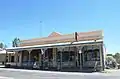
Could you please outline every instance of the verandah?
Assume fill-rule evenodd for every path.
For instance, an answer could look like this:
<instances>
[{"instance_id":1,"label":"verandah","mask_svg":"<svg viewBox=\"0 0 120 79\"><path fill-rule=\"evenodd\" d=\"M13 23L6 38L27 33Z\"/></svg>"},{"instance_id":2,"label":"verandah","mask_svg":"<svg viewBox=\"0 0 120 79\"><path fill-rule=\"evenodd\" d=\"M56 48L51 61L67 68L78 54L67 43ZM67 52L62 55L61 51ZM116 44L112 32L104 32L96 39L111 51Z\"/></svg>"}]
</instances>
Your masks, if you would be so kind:
<instances>
[{"instance_id":1,"label":"verandah","mask_svg":"<svg viewBox=\"0 0 120 79\"><path fill-rule=\"evenodd\" d=\"M103 67L102 63L103 61L103 57L101 52L100 54L101 49L101 47L100 49L101 44L95 43L96 44L92 43L94 44L87 44L83 46L80 45L80 46L75 45L73 46L68 46L67 45L65 50L65 47L63 46L55 48L56 47L52 48L48 48L36 49L25 51L27 52L26 55L25 55L23 51L25 50L22 50L22 52L18 51L20 52L16 52L15 62L18 63L15 65L19 66L18 65L20 66L33 67L33 66L35 63L36 62L39 69L48 69L53 67L57 69L61 69L60 70L64 68L65 67L70 68L74 67L82 69L83 67L84 65L85 67L85 62L90 61L98 61L102 62L100 63ZM97 45L99 50L98 52L99 54L95 56L93 51L93 56L98 58L94 58L92 59L92 55L91 53L91 57L86 55L85 54L86 51L82 50L83 49L80 47L84 47L85 46L90 46L88 47L92 46L97 47ZM71 51L71 47L74 48L75 48L75 49ZM82 51L80 55L80 52L79 51L81 50ZM69 50L66 51L66 48L67 49ZM19 55L19 56L16 55L20 54ZM35 53L36 51L36 55ZM87 57L87 61L86 59ZM91 59L89 59L90 57ZM19 62L18 60L19 58Z\"/></svg>"}]
</instances>

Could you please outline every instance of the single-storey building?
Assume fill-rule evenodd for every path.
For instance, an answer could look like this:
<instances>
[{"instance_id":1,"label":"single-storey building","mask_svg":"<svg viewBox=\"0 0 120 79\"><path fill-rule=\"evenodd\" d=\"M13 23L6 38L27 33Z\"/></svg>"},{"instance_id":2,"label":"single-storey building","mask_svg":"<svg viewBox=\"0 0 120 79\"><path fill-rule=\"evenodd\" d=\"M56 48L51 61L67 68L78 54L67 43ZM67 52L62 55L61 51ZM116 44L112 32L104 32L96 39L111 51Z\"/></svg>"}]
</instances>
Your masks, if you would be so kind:
<instances>
[{"instance_id":1,"label":"single-storey building","mask_svg":"<svg viewBox=\"0 0 120 79\"><path fill-rule=\"evenodd\" d=\"M7 62L11 62L14 61L14 58L13 58L14 57L14 52L7 52L6 50L3 49L0 49L0 64L4 64L5 63L5 59ZM7 52L7 55L6 55L6 52ZM6 60L7 59L7 60Z\"/></svg>"},{"instance_id":2,"label":"single-storey building","mask_svg":"<svg viewBox=\"0 0 120 79\"><path fill-rule=\"evenodd\" d=\"M96 31L86 32L76 32L71 34L67 34L63 35L59 33L55 32L51 33L48 37L38 38L31 39L25 40L21 40L19 44L19 47L7 48L6 50L9 52L15 52L14 62L9 65L13 66L27 68L32 68L49 70L54 69L54 70L65 71L82 71L86 70L95 71L103 71L104 69L104 57L103 38L103 32L100 30ZM6 63L7 65L7 62Z\"/></svg>"}]
</instances>

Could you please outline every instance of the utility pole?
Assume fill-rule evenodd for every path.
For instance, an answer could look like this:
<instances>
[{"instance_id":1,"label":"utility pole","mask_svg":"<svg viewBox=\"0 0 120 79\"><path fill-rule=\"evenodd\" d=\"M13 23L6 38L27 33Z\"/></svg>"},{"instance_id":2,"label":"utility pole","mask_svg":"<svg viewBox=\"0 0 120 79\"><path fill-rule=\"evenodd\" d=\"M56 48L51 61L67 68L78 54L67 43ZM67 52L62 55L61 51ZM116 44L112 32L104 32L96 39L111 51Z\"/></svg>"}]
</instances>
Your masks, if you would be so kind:
<instances>
[{"instance_id":1,"label":"utility pole","mask_svg":"<svg viewBox=\"0 0 120 79\"><path fill-rule=\"evenodd\" d=\"M43 30L42 25L42 21L40 21L40 34L42 38L42 28Z\"/></svg>"}]
</instances>

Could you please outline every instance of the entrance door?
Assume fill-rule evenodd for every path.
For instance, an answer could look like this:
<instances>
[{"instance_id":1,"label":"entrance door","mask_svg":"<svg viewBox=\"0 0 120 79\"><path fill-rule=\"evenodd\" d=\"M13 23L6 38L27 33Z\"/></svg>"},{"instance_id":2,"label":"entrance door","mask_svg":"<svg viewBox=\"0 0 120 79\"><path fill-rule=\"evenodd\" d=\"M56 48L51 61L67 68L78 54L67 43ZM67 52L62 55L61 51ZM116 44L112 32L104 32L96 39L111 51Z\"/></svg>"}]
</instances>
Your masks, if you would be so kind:
<instances>
[{"instance_id":1,"label":"entrance door","mask_svg":"<svg viewBox=\"0 0 120 79\"><path fill-rule=\"evenodd\" d=\"M52 48L48 48L43 55L42 60L43 58L43 69L49 69L52 65L53 56L52 53L53 49Z\"/></svg>"}]
</instances>

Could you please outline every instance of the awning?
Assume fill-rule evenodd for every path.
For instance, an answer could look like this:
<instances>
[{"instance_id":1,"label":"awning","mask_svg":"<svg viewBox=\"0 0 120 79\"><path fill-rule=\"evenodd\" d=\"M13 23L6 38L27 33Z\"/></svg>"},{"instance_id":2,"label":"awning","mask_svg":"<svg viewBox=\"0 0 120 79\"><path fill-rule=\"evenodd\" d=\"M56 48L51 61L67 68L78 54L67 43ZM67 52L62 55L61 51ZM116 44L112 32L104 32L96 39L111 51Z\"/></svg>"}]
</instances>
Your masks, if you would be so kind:
<instances>
[{"instance_id":1,"label":"awning","mask_svg":"<svg viewBox=\"0 0 120 79\"><path fill-rule=\"evenodd\" d=\"M85 41L75 42L71 43L71 42L64 43L50 44L40 45L30 46L18 47L6 48L6 51L20 51L25 50L36 49L49 48L63 47L73 46L80 45L80 46L83 45L87 45L85 44L89 45L94 44L99 44L103 42L103 40L95 40L97 41L93 40L91 41Z\"/></svg>"},{"instance_id":2,"label":"awning","mask_svg":"<svg viewBox=\"0 0 120 79\"><path fill-rule=\"evenodd\" d=\"M2 50L1 52L0 50L0 54L6 54L6 51L7 50ZM10 54L13 53L15 52L7 52L8 53Z\"/></svg>"}]
</instances>

